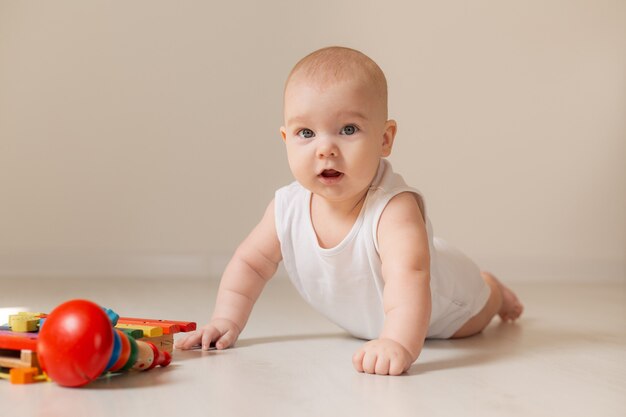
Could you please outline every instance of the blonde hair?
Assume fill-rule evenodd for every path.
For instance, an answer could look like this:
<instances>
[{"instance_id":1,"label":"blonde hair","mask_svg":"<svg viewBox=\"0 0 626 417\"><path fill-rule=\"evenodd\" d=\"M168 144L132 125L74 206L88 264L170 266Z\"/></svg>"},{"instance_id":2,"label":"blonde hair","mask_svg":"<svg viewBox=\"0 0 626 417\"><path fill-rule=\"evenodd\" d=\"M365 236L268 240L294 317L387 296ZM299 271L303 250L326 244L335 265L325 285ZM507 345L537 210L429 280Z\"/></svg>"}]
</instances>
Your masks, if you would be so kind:
<instances>
[{"instance_id":1,"label":"blonde hair","mask_svg":"<svg viewBox=\"0 0 626 417\"><path fill-rule=\"evenodd\" d=\"M372 88L375 93L382 101L385 111L385 119L387 115L387 82L384 74L380 67L370 58L361 52L347 47L331 46L314 51L303 58L293 67L287 78L285 85L285 91L293 78L302 76L306 79L324 85L335 82L358 78Z\"/></svg>"}]
</instances>

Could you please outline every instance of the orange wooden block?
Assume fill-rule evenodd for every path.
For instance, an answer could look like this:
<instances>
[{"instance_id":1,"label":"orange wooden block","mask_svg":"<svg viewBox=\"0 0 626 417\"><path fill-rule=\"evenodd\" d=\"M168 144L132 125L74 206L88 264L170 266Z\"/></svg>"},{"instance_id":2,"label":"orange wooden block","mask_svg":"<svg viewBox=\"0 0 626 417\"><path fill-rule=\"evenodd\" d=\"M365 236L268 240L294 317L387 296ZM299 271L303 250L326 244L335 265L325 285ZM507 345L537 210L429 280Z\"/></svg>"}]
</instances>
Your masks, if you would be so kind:
<instances>
[{"instance_id":1,"label":"orange wooden block","mask_svg":"<svg viewBox=\"0 0 626 417\"><path fill-rule=\"evenodd\" d=\"M13 384L27 384L35 382L35 377L38 375L39 371L37 368L14 368L10 370L10 382Z\"/></svg>"},{"instance_id":2,"label":"orange wooden block","mask_svg":"<svg viewBox=\"0 0 626 417\"><path fill-rule=\"evenodd\" d=\"M180 329L178 325L166 323L140 320L131 320L119 318L118 320L118 324L127 325L131 328L134 328L131 326L138 326L156 327L162 329L162 334L172 334L180 332ZM142 327L135 327L140 328Z\"/></svg>"}]
</instances>

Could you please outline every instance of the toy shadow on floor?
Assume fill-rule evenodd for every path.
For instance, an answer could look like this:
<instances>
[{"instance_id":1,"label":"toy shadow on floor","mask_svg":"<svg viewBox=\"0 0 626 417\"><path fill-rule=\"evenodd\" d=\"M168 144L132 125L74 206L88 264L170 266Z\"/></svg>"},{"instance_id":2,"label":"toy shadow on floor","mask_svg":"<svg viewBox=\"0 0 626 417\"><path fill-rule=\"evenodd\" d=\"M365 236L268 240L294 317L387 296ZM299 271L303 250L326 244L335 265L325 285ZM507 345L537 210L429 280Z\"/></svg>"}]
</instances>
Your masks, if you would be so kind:
<instances>
[{"instance_id":1,"label":"toy shadow on floor","mask_svg":"<svg viewBox=\"0 0 626 417\"><path fill-rule=\"evenodd\" d=\"M98 390L139 389L171 384L172 383L167 374L171 372L176 372L176 368L180 366L175 363L171 363L168 367L151 369L150 372L138 372L134 371L121 373L104 375L84 386L77 389L79 390ZM63 388L70 390L74 388Z\"/></svg>"}]
</instances>

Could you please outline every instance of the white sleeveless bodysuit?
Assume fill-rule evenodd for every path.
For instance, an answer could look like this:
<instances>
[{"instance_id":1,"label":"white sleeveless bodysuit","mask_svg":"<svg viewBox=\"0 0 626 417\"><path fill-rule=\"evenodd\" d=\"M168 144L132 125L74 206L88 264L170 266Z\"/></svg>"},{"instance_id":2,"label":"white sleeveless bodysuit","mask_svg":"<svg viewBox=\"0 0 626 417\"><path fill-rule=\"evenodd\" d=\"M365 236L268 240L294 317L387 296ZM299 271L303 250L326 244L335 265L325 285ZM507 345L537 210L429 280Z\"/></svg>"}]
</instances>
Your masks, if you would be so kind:
<instances>
[{"instance_id":1,"label":"white sleeveless bodysuit","mask_svg":"<svg viewBox=\"0 0 626 417\"><path fill-rule=\"evenodd\" d=\"M430 249L432 310L427 338L449 338L471 317L481 311L489 296L490 290L481 277L479 268L467 257L444 241L433 236L431 223L426 214L424 202L418 190L408 186L400 175L393 172L391 165L386 159L382 159L377 173L371 185L360 213L349 233L337 246L327 249L320 247L310 217L311 192L295 182L278 190L275 196L275 222L285 267L290 279L303 298L314 308L330 320L356 337L364 339L375 339L381 333L384 321L383 298L384 284L377 240L377 227L381 214L392 197L403 192L414 192L425 219Z\"/></svg>"}]
</instances>

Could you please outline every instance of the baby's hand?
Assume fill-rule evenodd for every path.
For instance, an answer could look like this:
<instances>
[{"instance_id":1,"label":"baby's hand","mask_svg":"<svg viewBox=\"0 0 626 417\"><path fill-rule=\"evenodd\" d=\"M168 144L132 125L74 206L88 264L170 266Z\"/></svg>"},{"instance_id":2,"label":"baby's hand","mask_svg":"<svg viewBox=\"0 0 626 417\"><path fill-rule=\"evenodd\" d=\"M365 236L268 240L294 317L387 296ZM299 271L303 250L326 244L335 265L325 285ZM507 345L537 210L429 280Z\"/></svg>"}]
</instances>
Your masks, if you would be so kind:
<instances>
[{"instance_id":1,"label":"baby's hand","mask_svg":"<svg viewBox=\"0 0 626 417\"><path fill-rule=\"evenodd\" d=\"M203 350L208 350L213 341L217 349L225 349L234 345L240 333L238 326L230 320L220 318L211 320L211 322L195 332L189 334L177 341L175 345L176 348L185 350L201 344Z\"/></svg>"},{"instance_id":2,"label":"baby's hand","mask_svg":"<svg viewBox=\"0 0 626 417\"><path fill-rule=\"evenodd\" d=\"M399 375L408 370L413 362L410 354L401 344L390 339L377 339L368 342L353 355L353 365L358 372L363 372L371 374L386 375Z\"/></svg>"}]
</instances>

